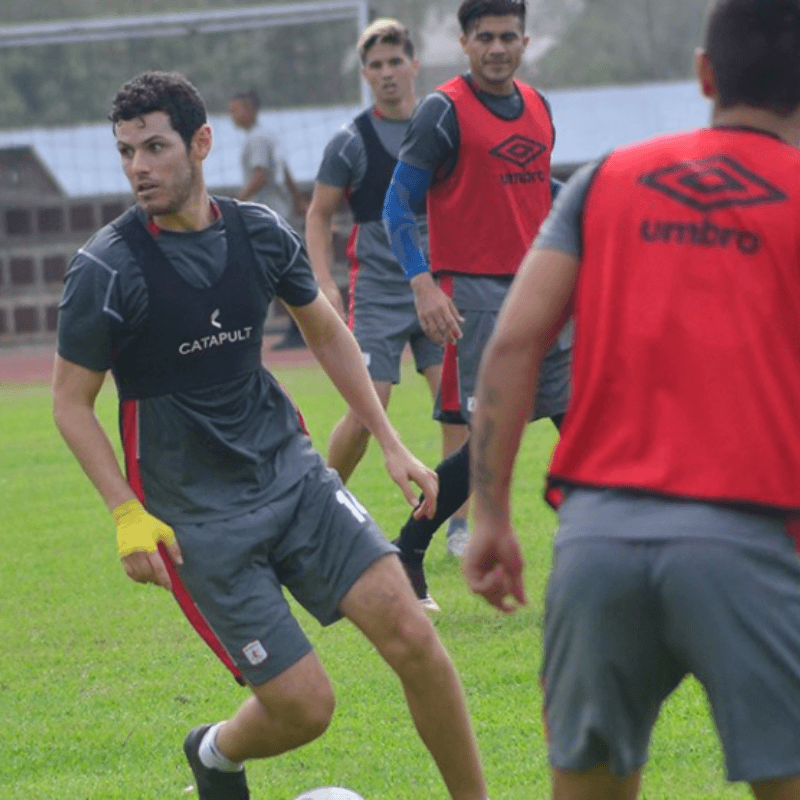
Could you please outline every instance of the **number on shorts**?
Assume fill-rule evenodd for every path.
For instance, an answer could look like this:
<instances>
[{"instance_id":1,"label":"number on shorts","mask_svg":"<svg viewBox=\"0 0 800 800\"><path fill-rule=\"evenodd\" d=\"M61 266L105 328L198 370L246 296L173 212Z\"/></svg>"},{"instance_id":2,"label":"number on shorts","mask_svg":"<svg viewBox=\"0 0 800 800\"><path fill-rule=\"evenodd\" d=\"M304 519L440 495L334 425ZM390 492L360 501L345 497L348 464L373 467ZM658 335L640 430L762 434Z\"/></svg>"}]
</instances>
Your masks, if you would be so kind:
<instances>
[{"instance_id":1,"label":"number on shorts","mask_svg":"<svg viewBox=\"0 0 800 800\"><path fill-rule=\"evenodd\" d=\"M367 518L367 511L347 489L341 489L336 492L336 497L337 501L348 509L359 523L365 522Z\"/></svg>"}]
</instances>

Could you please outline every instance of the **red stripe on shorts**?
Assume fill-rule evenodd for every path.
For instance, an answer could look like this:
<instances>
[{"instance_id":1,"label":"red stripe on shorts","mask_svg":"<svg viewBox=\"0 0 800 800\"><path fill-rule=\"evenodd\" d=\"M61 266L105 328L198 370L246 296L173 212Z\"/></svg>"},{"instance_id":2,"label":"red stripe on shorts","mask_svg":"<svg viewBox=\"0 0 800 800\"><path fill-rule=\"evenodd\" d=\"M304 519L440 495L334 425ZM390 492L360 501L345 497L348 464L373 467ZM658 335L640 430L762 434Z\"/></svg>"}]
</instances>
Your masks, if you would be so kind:
<instances>
[{"instance_id":1,"label":"red stripe on shorts","mask_svg":"<svg viewBox=\"0 0 800 800\"><path fill-rule=\"evenodd\" d=\"M246 685L242 674L197 607L179 577L163 542L159 542L158 549L171 581L173 595L189 622L241 685ZM121 404L120 417L121 435L127 479L129 484L139 500L146 507L141 473L139 467L139 449L138 400L124 400Z\"/></svg>"},{"instance_id":2,"label":"red stripe on shorts","mask_svg":"<svg viewBox=\"0 0 800 800\"><path fill-rule=\"evenodd\" d=\"M457 344L447 343L444 349L441 379L441 405L442 411L460 413L461 409L461 398L457 351ZM439 286L448 298L453 298L453 280L452 275L442 273L439 277Z\"/></svg>"}]
</instances>

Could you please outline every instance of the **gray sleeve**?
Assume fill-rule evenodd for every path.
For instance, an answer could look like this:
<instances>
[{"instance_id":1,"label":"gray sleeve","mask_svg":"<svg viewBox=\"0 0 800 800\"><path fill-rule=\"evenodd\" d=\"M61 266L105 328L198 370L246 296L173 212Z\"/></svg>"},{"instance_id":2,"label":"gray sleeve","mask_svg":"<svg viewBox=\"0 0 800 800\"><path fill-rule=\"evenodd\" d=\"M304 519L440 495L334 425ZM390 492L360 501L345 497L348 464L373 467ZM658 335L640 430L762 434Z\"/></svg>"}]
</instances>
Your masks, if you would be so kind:
<instances>
[{"instance_id":1,"label":"gray sleeve","mask_svg":"<svg viewBox=\"0 0 800 800\"><path fill-rule=\"evenodd\" d=\"M337 132L325 148L316 178L316 182L343 189L349 187L354 190L360 185L366 172L367 160L366 152L362 138L349 126Z\"/></svg>"},{"instance_id":2,"label":"gray sleeve","mask_svg":"<svg viewBox=\"0 0 800 800\"><path fill-rule=\"evenodd\" d=\"M104 228L74 256L65 277L65 284L59 307L57 351L62 358L94 371L103 372L111 367L113 356L122 341L145 322L147 311L147 292L143 274L133 262L129 249L108 228Z\"/></svg>"},{"instance_id":3,"label":"gray sleeve","mask_svg":"<svg viewBox=\"0 0 800 800\"><path fill-rule=\"evenodd\" d=\"M406 132L400 151L399 160L426 171L436 177L440 170L454 160L457 154L459 138L457 119L452 101L442 93L434 92L426 97L417 108Z\"/></svg>"},{"instance_id":4,"label":"gray sleeve","mask_svg":"<svg viewBox=\"0 0 800 800\"><path fill-rule=\"evenodd\" d=\"M318 293L318 287L301 239L283 218L264 206L244 203L239 208L249 234L256 261L263 271L264 280L274 294L291 306L303 306L313 301Z\"/></svg>"},{"instance_id":5,"label":"gray sleeve","mask_svg":"<svg viewBox=\"0 0 800 800\"><path fill-rule=\"evenodd\" d=\"M541 227L535 242L535 247L557 249L580 258L582 254L582 216L586 195L599 163L595 162L578 169L560 189L552 209Z\"/></svg>"}]
</instances>

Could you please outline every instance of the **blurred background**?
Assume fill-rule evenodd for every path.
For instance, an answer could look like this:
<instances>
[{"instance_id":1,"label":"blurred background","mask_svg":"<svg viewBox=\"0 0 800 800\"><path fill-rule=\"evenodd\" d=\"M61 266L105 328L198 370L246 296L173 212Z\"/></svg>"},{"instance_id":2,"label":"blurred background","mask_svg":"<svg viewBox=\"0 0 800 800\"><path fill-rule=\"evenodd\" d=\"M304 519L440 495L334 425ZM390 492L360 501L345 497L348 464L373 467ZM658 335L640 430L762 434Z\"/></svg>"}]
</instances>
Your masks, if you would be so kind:
<instances>
[{"instance_id":1,"label":"blurred background","mask_svg":"<svg viewBox=\"0 0 800 800\"><path fill-rule=\"evenodd\" d=\"M216 141L205 170L210 189L220 193L232 193L242 180L240 156L245 134L228 119L227 104L234 91L255 88L262 102L258 121L275 139L300 190L308 196L324 146L335 131L370 101L354 46L359 31L375 17L392 15L409 26L420 57L419 98L467 66L457 40L456 0L325 0L303 3L244 3L228 0L141 0L133 16L128 0L4 0L0 9L0 346L53 341L62 279L72 253L96 228L116 217L131 201L106 118L113 93L124 81L148 69L183 71L205 97ZM599 157L612 148L659 133L704 125L710 111L692 81L692 55L699 42L705 5L697 0L529 0L527 27L531 42L518 77L541 88L551 102L557 134L553 161L555 174L565 178L580 164ZM350 222L343 207L335 246L345 280L344 248ZM268 322L278 329L286 321L277 308ZM289 220L302 232L302 214Z\"/></svg>"}]
</instances>

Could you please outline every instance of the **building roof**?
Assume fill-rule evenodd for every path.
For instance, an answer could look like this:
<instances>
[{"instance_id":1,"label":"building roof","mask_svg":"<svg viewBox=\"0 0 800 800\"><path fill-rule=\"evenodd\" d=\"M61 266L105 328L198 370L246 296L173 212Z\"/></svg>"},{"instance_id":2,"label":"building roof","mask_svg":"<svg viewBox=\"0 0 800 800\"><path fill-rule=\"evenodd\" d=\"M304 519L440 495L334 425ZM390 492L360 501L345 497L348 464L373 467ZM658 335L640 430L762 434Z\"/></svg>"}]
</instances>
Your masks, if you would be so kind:
<instances>
[{"instance_id":1,"label":"building roof","mask_svg":"<svg viewBox=\"0 0 800 800\"><path fill-rule=\"evenodd\" d=\"M689 130L706 126L710 123L711 103L702 96L696 81L676 82L551 91L546 95L551 104L556 131L556 141L553 156L553 164L569 164L580 163L601 157L614 148L633 143L661 134Z\"/></svg>"},{"instance_id":2,"label":"building roof","mask_svg":"<svg viewBox=\"0 0 800 800\"><path fill-rule=\"evenodd\" d=\"M614 148L662 133L686 130L707 125L710 114L710 104L704 99L693 81L548 91L546 95L551 104L557 133L553 157L554 165L572 165L598 158ZM57 128L34 128L0 131L0 148L31 146L69 197L126 193L129 187L120 169L118 156L113 144L110 122ZM342 105L323 108L263 111L258 115L262 126L271 132L280 143L295 179L302 182L314 179L324 146L333 134L360 110L360 106ZM242 183L240 155L244 133L235 127L226 115L209 115L214 133L214 146L206 163L205 174L209 187L235 187Z\"/></svg>"},{"instance_id":3,"label":"building roof","mask_svg":"<svg viewBox=\"0 0 800 800\"><path fill-rule=\"evenodd\" d=\"M60 185L40 159L31 146L23 146L0 147L0 198L11 196L15 197L23 193L29 196L36 197L46 196L51 197L61 197L64 193Z\"/></svg>"}]
</instances>

